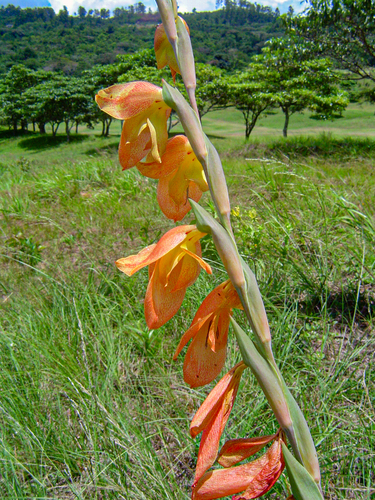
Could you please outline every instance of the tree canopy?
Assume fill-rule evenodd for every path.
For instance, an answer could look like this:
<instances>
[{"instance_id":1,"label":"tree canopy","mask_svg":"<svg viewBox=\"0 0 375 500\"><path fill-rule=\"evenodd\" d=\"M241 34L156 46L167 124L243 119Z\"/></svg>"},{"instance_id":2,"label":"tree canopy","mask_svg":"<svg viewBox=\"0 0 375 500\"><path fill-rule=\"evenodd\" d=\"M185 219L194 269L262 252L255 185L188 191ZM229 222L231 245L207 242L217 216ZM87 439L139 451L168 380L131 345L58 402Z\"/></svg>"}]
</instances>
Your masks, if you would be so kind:
<instances>
[{"instance_id":1,"label":"tree canopy","mask_svg":"<svg viewBox=\"0 0 375 500\"><path fill-rule=\"evenodd\" d=\"M291 39L282 38L270 40L262 50L261 54L254 57L247 70L233 77L230 89L230 94L236 107L241 110L245 118L246 130L246 138L250 135L260 114L273 107L280 107L285 116L283 134L287 136L290 117L297 112L301 112L306 108L312 111L317 118L324 119L333 118L344 110L348 103L347 94L339 89L337 75L332 68L332 63L327 59L318 59L313 57L310 51L299 45L295 45Z\"/></svg>"},{"instance_id":2,"label":"tree canopy","mask_svg":"<svg viewBox=\"0 0 375 500\"><path fill-rule=\"evenodd\" d=\"M155 26L161 22L159 14L148 11L142 1L126 7L116 8L111 12L105 8L92 10L79 7L76 13L70 13L66 7L60 10L57 14L50 8L23 9L10 5L0 8L0 74L6 72L13 64L23 64L32 70L42 68L76 76L97 64L113 64L117 55L134 53L141 49L151 49L153 45ZM215 12L195 12L182 15L194 33L195 55L197 62L210 63L222 68L233 69L248 63L252 55L259 52L265 41L272 36L279 36L284 30L278 14L270 9L242 0L237 3L233 2Z\"/></svg>"},{"instance_id":3,"label":"tree canopy","mask_svg":"<svg viewBox=\"0 0 375 500\"><path fill-rule=\"evenodd\" d=\"M375 80L375 0L309 0L309 6L301 15L293 17L289 16L284 17L285 24L289 33L300 37L310 44L310 49L317 55L330 57L336 61L338 69L345 69L360 78Z\"/></svg>"}]
</instances>

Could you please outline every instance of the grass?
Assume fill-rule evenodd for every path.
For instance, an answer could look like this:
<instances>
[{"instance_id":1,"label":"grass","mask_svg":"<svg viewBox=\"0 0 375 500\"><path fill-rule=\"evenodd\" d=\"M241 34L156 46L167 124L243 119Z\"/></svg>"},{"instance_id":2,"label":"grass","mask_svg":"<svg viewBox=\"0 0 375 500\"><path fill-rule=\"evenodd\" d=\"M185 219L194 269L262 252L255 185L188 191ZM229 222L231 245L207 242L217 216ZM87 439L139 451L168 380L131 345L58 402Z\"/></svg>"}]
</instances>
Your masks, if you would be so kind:
<instances>
[{"instance_id":1,"label":"grass","mask_svg":"<svg viewBox=\"0 0 375 500\"><path fill-rule=\"evenodd\" d=\"M369 104L360 104L356 103L349 105L347 109L343 112L343 116L335 120L322 121L311 118L311 113L307 112L301 113L297 113L291 116L288 131L288 136L293 136L305 134L313 135L319 135L323 133L332 133L338 137L356 136L359 137L375 137L375 105ZM243 136L244 130L242 113L234 109L230 109L210 113L203 118L203 122L205 129L212 133L224 136ZM261 115L253 132L252 137L265 139L276 134L281 136L284 123L284 115L280 110L276 110L267 116Z\"/></svg>"},{"instance_id":2,"label":"grass","mask_svg":"<svg viewBox=\"0 0 375 500\"><path fill-rule=\"evenodd\" d=\"M186 330L202 300L226 275L209 238L203 241L203 253L214 269L213 278L202 275L188 293L179 314L163 327L150 333L145 326L142 303L147 284L146 270L129 279L117 271L112 262L157 240L172 225L161 217L155 198L155 182L140 176L134 169L121 173L116 156L117 133L105 140L89 133L67 145L63 140L30 135L8 139L5 134L0 145L1 234L0 319L0 497L6 499L188 499L199 443L189 439L189 422L210 388L191 390L182 381L183 356L174 364L171 359L181 334ZM220 138L220 123L208 129L222 155L234 209L233 222L240 250L256 273L270 319L275 355L288 384L308 419L322 466L325 499L373 499L375 492L374 331L375 293L373 142L365 137L325 135L251 139L247 144L239 135L234 115L228 113L227 138ZM253 377L247 372L225 433L225 439L273 432L278 427ZM286 475L265 498L276 499L289 496ZM240 359L233 337L229 339L226 369Z\"/></svg>"}]
</instances>

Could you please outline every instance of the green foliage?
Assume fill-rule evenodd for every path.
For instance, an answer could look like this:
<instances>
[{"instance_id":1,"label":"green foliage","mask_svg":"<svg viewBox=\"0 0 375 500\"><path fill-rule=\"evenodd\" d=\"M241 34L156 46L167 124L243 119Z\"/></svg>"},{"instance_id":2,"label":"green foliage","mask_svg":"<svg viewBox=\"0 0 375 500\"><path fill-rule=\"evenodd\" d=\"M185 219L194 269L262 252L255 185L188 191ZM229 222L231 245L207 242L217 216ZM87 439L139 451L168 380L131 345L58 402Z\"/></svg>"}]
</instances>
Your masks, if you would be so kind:
<instances>
[{"instance_id":1,"label":"green foliage","mask_svg":"<svg viewBox=\"0 0 375 500\"><path fill-rule=\"evenodd\" d=\"M247 72L240 73L230 78L229 95L235 107L242 112L245 122L245 137L248 138L253 130L258 119L262 113L277 103L272 93L272 89L268 80L262 80L261 73L251 67Z\"/></svg>"},{"instance_id":2,"label":"green foliage","mask_svg":"<svg viewBox=\"0 0 375 500\"><path fill-rule=\"evenodd\" d=\"M23 129L26 127L28 110L28 107L25 96L26 91L39 83L51 77L51 75L44 71L35 71L28 69L22 65L14 65L8 72L0 84L0 106L2 110L1 115L1 121L12 127L15 133L20 122Z\"/></svg>"},{"instance_id":3,"label":"green foliage","mask_svg":"<svg viewBox=\"0 0 375 500\"><path fill-rule=\"evenodd\" d=\"M338 76L333 72L330 60L312 58L311 53L302 45L294 45L293 39L271 39L262 50L262 54L254 57L247 74L239 75L239 81L248 80L250 87L248 92L251 96L253 87L254 97L239 103L252 117L250 124L251 131L259 114L269 107L280 107L285 115L283 134L286 138L290 116L307 108L323 119L333 118L344 110L348 103L347 95L338 88Z\"/></svg>"},{"instance_id":4,"label":"green foliage","mask_svg":"<svg viewBox=\"0 0 375 500\"><path fill-rule=\"evenodd\" d=\"M55 76L27 90L24 94L25 103L27 110L26 118L33 122L38 123L40 128L44 129L45 123L50 123L55 136L59 125L63 122L66 126L66 132L68 140L71 128L75 122L91 123L92 117L90 112L94 105L92 96L90 94L88 86L85 84L85 80L72 77L59 76Z\"/></svg>"},{"instance_id":5,"label":"green foliage","mask_svg":"<svg viewBox=\"0 0 375 500\"><path fill-rule=\"evenodd\" d=\"M133 53L141 49L152 49L155 26L161 21L158 13L146 12L145 4L139 3L123 8L115 8L111 17L108 9L91 11L79 7L77 16L71 16L66 9L62 9L56 16L52 8L21 9L10 5L0 9L0 74L6 72L12 65L20 63L31 69L45 68L77 76L97 64L111 64L115 62L116 56ZM276 14L268 7L243 2L238 5L233 3L230 9L221 9L215 12L191 13L184 16L194 34L194 44L197 48L196 57L197 62L211 62L220 67L232 69L244 64L264 43L271 36L281 35L283 31L281 23Z\"/></svg>"},{"instance_id":6,"label":"green foliage","mask_svg":"<svg viewBox=\"0 0 375 500\"><path fill-rule=\"evenodd\" d=\"M361 78L366 78L375 81L375 73L373 69L375 58L375 3L371 0L360 0L356 1L348 0L309 0L309 5L305 11L298 16L293 17L285 16L284 21L288 32L299 37L308 42L310 50L317 55L330 57L335 60L339 69L345 69Z\"/></svg>"},{"instance_id":7,"label":"green foliage","mask_svg":"<svg viewBox=\"0 0 375 500\"><path fill-rule=\"evenodd\" d=\"M26 264L31 266L35 266L37 264L41 261L41 252L44 247L40 244L35 241L33 237L25 237L22 233L18 233L18 234L10 238L6 242L7 246L13 250L13 254L15 259L21 264Z\"/></svg>"},{"instance_id":8,"label":"green foliage","mask_svg":"<svg viewBox=\"0 0 375 500\"><path fill-rule=\"evenodd\" d=\"M197 63L196 68L197 85L196 96L198 109L201 117L210 111L226 108L231 104L228 88L227 73L224 71L214 66L201 63Z\"/></svg>"}]
</instances>

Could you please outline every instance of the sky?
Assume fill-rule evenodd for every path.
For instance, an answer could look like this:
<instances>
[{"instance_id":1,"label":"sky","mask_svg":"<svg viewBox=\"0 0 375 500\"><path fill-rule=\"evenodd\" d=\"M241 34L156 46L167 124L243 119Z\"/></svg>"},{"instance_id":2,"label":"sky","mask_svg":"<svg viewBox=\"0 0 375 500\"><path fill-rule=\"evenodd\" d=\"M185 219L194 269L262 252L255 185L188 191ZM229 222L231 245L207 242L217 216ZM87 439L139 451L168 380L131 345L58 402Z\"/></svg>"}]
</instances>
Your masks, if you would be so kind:
<instances>
[{"instance_id":1,"label":"sky","mask_svg":"<svg viewBox=\"0 0 375 500\"><path fill-rule=\"evenodd\" d=\"M70 14L74 14L81 4L86 10L106 8L112 10L117 7L125 6L136 3L140 0L48 0L0 0L0 6L10 3L17 6L23 7L40 7L51 6L57 13L65 4ZM215 0L178 0L179 9L180 13L189 12L195 7L198 11L207 11L215 9ZM304 7L303 3L299 0L257 0L257 3L271 6L274 10L277 6L282 14L286 12L291 4L295 12L300 12ZM142 0L146 6L156 10L156 2L152 0Z\"/></svg>"}]
</instances>

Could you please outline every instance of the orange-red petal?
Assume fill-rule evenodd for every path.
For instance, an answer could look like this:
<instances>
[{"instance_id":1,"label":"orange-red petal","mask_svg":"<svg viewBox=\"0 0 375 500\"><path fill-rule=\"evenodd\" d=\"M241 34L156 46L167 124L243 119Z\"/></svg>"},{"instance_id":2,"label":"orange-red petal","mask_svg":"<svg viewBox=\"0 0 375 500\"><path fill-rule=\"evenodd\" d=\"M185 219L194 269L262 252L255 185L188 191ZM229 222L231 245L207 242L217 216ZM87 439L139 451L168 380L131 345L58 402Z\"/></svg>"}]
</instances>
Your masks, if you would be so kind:
<instances>
[{"instance_id":1,"label":"orange-red petal","mask_svg":"<svg viewBox=\"0 0 375 500\"><path fill-rule=\"evenodd\" d=\"M102 110L114 118L124 120L120 142L119 157L123 169L130 168L146 157L149 162L160 162L168 139L167 122L171 110L162 99L162 89L148 82L136 82L115 85L99 91L96 97L96 101Z\"/></svg>"},{"instance_id":2,"label":"orange-red petal","mask_svg":"<svg viewBox=\"0 0 375 500\"><path fill-rule=\"evenodd\" d=\"M185 287L186 288L194 283L199 275L201 268L203 268L208 274L212 273L211 267L201 258L201 249L200 242L199 241L186 245L182 245L183 259L182 257L183 262L182 266L175 284L174 290ZM195 249L192 251L188 248L192 246Z\"/></svg>"},{"instance_id":3,"label":"orange-red petal","mask_svg":"<svg viewBox=\"0 0 375 500\"><path fill-rule=\"evenodd\" d=\"M265 454L256 460L240 466L206 472L203 476L193 488L192 497L195 500L212 500L245 491L238 496L234 496L232 500L248 500L257 498L263 495L272 488L279 477L284 467L284 462L281 450L281 437L278 437Z\"/></svg>"},{"instance_id":4,"label":"orange-red petal","mask_svg":"<svg viewBox=\"0 0 375 500\"><path fill-rule=\"evenodd\" d=\"M225 409L223 405L219 405L213 417L204 430L201 438L197 461L193 487L210 467L213 465L216 459L219 447L219 444L222 432L222 423L225 416Z\"/></svg>"},{"instance_id":5,"label":"orange-red petal","mask_svg":"<svg viewBox=\"0 0 375 500\"><path fill-rule=\"evenodd\" d=\"M146 164L142 163L136 166L143 175L151 178L158 179L170 174L172 172L177 169L187 154L186 147L188 140L186 136L178 135L168 140L165 151L162 157L162 163L156 162L148 163Z\"/></svg>"},{"instance_id":6,"label":"orange-red petal","mask_svg":"<svg viewBox=\"0 0 375 500\"><path fill-rule=\"evenodd\" d=\"M190 425L190 432L192 437L195 438L199 433L203 431L214 416L218 407L222 405L224 401L226 393L231 390L234 386L238 386L243 371L247 366L241 361L226 374L222 378L216 385L209 394L196 413Z\"/></svg>"},{"instance_id":7,"label":"orange-red petal","mask_svg":"<svg viewBox=\"0 0 375 500\"><path fill-rule=\"evenodd\" d=\"M202 195L202 192L198 186L192 181L188 182L186 186L186 196L182 203L177 203L170 195L170 181L174 174L174 172L168 176L160 179L158 184L157 193L157 199L160 207L164 215L168 218L175 221L179 221L183 219L187 213L191 210L191 206L188 200L189 197L198 203Z\"/></svg>"},{"instance_id":8,"label":"orange-red petal","mask_svg":"<svg viewBox=\"0 0 375 500\"><path fill-rule=\"evenodd\" d=\"M186 292L186 288L181 288L173 292L173 288L175 284L172 273L167 285L164 285L159 278L159 267L157 262L147 288L144 305L146 322L150 329L155 329L159 328L172 318L177 312L181 306ZM176 267L177 273L182 265L182 261L179 262Z\"/></svg>"},{"instance_id":9,"label":"orange-red petal","mask_svg":"<svg viewBox=\"0 0 375 500\"><path fill-rule=\"evenodd\" d=\"M216 459L219 447L220 439L232 409L238 389L241 376L246 365L239 363L234 369L229 385L219 401L219 405L215 405L211 414L211 418L207 423L204 428L199 449L196 470L193 487L201 478L204 473L212 466Z\"/></svg>"},{"instance_id":10,"label":"orange-red petal","mask_svg":"<svg viewBox=\"0 0 375 500\"><path fill-rule=\"evenodd\" d=\"M201 267L205 268L208 272L212 272L210 267L199 257L201 253L199 239L206 234L200 232L194 225L175 226L160 239L158 243L144 249L138 254L119 259L116 263L120 270L130 276L143 267L149 266L149 282L144 303L146 320L148 327L153 329L158 328L174 316L180 307L186 292L186 288L194 282L199 274Z\"/></svg>"},{"instance_id":11,"label":"orange-red petal","mask_svg":"<svg viewBox=\"0 0 375 500\"><path fill-rule=\"evenodd\" d=\"M172 75L173 81L175 81L175 75L180 72L175 56L173 49L171 45L168 40L163 24L159 24L155 32L154 44L154 48L157 61L157 65L158 69L162 69L167 65L170 67Z\"/></svg>"},{"instance_id":12,"label":"orange-red petal","mask_svg":"<svg viewBox=\"0 0 375 500\"><path fill-rule=\"evenodd\" d=\"M191 339L195 337L195 336L198 332L204 325L206 321L210 316L211 315L207 315L206 317L200 318L195 322L193 320L193 322L189 329L185 332L181 338L178 346L174 354L173 358L175 361L182 350Z\"/></svg>"},{"instance_id":13,"label":"orange-red petal","mask_svg":"<svg viewBox=\"0 0 375 500\"><path fill-rule=\"evenodd\" d=\"M192 387L199 387L208 384L218 376L224 365L226 357L226 352L229 324L229 310L220 315L219 321L220 325L217 329L217 336L215 346L215 350L212 349L212 344L208 340L210 328L213 320L212 315L207 319L204 327L197 333L189 347L185 356L183 369L184 381Z\"/></svg>"},{"instance_id":14,"label":"orange-red petal","mask_svg":"<svg viewBox=\"0 0 375 500\"><path fill-rule=\"evenodd\" d=\"M197 387L209 383L219 374L223 367L226 355L226 348L230 316L232 311L232 307L240 307L241 305L238 295L230 281L228 280L218 286L208 295L199 308L193 320L191 327L186 331L182 337L174 355L174 360L187 343L193 338L192 344L189 347L185 357L184 366L184 380L193 387Z\"/></svg>"},{"instance_id":15,"label":"orange-red petal","mask_svg":"<svg viewBox=\"0 0 375 500\"><path fill-rule=\"evenodd\" d=\"M233 466L242 461L252 456L261 450L265 446L276 438L276 434L272 435L250 438L235 439L227 441L223 446L220 451L218 459L218 463L222 466L226 468Z\"/></svg>"},{"instance_id":16,"label":"orange-red petal","mask_svg":"<svg viewBox=\"0 0 375 500\"><path fill-rule=\"evenodd\" d=\"M150 143L151 139L149 130L147 126L144 126L140 131L136 139L132 142L128 142L127 132L125 127L123 127L120 140L119 149L119 161L124 171L125 170L131 168L143 159L147 154L150 150Z\"/></svg>"},{"instance_id":17,"label":"orange-red petal","mask_svg":"<svg viewBox=\"0 0 375 500\"><path fill-rule=\"evenodd\" d=\"M104 89L100 90L96 96L96 101L101 110L113 117L122 120L127 120L143 112L149 108L157 101L162 101L162 89L148 82L140 81L136 81L123 84L117 84Z\"/></svg>"},{"instance_id":18,"label":"orange-red petal","mask_svg":"<svg viewBox=\"0 0 375 500\"><path fill-rule=\"evenodd\" d=\"M129 276L130 276L142 268L151 264L164 256L184 241L187 235L192 231L196 229L196 226L192 225L182 225L171 229L165 234L162 237L157 244L149 246L142 250L136 255L132 255L125 258L119 259L116 263L120 270Z\"/></svg>"},{"instance_id":19,"label":"orange-red petal","mask_svg":"<svg viewBox=\"0 0 375 500\"><path fill-rule=\"evenodd\" d=\"M138 254L129 256L125 258L117 259L116 263L117 268L126 274L126 275L131 276L140 269L150 264L150 256L154 250L157 244L153 244L141 250Z\"/></svg>"}]
</instances>

